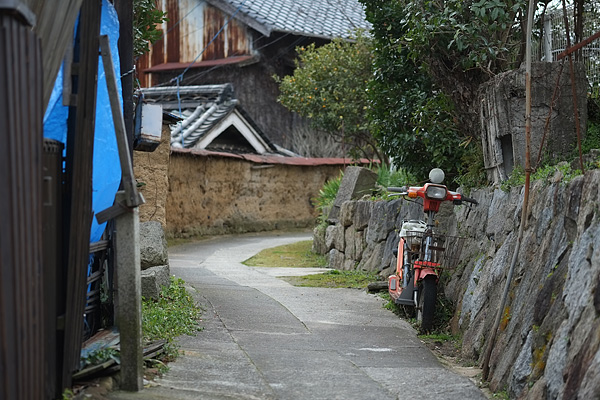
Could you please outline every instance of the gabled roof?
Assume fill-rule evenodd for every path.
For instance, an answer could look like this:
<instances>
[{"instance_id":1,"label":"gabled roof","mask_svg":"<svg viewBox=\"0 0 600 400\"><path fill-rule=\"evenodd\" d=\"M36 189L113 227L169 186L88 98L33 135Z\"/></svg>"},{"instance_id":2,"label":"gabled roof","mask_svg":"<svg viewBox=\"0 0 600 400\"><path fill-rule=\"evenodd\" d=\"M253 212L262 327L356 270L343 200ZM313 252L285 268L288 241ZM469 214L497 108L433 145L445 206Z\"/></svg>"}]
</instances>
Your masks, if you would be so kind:
<instances>
[{"instance_id":1,"label":"gabled roof","mask_svg":"<svg viewBox=\"0 0 600 400\"><path fill-rule=\"evenodd\" d=\"M161 105L166 113L177 122L171 125L171 147L180 148L206 149L236 153L294 155L272 143L239 105L237 99L233 99L233 88L231 84L222 85L184 86L143 88L139 90L144 102Z\"/></svg>"},{"instance_id":2,"label":"gabled roof","mask_svg":"<svg viewBox=\"0 0 600 400\"><path fill-rule=\"evenodd\" d=\"M270 36L271 32L282 32L305 36L326 38L330 39L338 37L347 38L351 36L351 32L360 29L368 30L370 25L365 18L364 7L356 0L206 0L211 4L225 12L231 14L239 10L235 17L266 36Z\"/></svg>"}]
</instances>

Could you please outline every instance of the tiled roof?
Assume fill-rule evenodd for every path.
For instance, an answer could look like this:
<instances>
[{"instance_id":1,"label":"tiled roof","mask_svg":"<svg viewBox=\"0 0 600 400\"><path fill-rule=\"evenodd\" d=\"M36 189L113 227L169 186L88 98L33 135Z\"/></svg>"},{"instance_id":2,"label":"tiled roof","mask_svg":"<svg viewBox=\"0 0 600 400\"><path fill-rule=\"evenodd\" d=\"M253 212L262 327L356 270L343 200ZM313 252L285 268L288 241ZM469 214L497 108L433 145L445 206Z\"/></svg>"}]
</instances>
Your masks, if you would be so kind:
<instances>
[{"instance_id":1,"label":"tiled roof","mask_svg":"<svg viewBox=\"0 0 600 400\"><path fill-rule=\"evenodd\" d=\"M267 33L275 31L315 37L331 38L340 37L345 38L351 36L351 32L357 29L369 29L370 25L365 19L364 7L356 0L209 0L210 3L230 13L239 8L239 14L244 17L252 19L261 25Z\"/></svg>"},{"instance_id":2,"label":"tiled roof","mask_svg":"<svg viewBox=\"0 0 600 400\"><path fill-rule=\"evenodd\" d=\"M251 132L247 138L261 148L261 152L276 154L287 154L285 150L273 145L238 104L238 100L233 98L233 88L231 84L217 85L185 86L141 88L139 92L143 97L144 102L152 104L160 104L165 112L178 122L171 125L171 146L175 148L193 148L200 142L213 142L219 133L214 133L210 137L211 131L232 114L238 120L243 119ZM240 147L232 143L226 144L221 143L221 148L230 147L226 150L235 152Z\"/></svg>"}]
</instances>

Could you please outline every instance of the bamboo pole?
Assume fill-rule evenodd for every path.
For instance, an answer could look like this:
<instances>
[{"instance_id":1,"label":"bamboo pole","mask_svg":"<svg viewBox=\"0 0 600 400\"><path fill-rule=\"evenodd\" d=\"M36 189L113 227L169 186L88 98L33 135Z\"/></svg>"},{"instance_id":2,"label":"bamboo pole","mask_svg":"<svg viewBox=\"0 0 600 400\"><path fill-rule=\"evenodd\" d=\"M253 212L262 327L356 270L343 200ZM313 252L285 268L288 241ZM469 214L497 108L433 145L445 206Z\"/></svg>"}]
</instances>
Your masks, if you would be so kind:
<instances>
[{"instance_id":1,"label":"bamboo pole","mask_svg":"<svg viewBox=\"0 0 600 400\"><path fill-rule=\"evenodd\" d=\"M534 7L534 0L529 0L528 19L526 38L526 70L525 74L526 96L526 104L525 117L526 121L525 130L526 139L525 180L525 189L523 201L520 225L516 244L507 277L502 298L498 308L492 331L492 335L488 341L485 357L484 357L482 369L483 378L488 380L490 371L490 360L496 339L499 327L504 311L520 249L527 217L531 169L530 157L531 135L531 42Z\"/></svg>"},{"instance_id":2,"label":"bamboo pole","mask_svg":"<svg viewBox=\"0 0 600 400\"><path fill-rule=\"evenodd\" d=\"M583 174L585 171L583 161L582 151L581 144L581 139L580 124L578 107L576 86L574 73L573 56L571 52L568 55L570 70L570 74L572 94L574 109L575 125L576 131L580 165L580 167ZM566 5L565 0L562 0L563 12L563 16L565 27L567 45L567 49L571 48L570 32L568 20L566 10Z\"/></svg>"}]
</instances>

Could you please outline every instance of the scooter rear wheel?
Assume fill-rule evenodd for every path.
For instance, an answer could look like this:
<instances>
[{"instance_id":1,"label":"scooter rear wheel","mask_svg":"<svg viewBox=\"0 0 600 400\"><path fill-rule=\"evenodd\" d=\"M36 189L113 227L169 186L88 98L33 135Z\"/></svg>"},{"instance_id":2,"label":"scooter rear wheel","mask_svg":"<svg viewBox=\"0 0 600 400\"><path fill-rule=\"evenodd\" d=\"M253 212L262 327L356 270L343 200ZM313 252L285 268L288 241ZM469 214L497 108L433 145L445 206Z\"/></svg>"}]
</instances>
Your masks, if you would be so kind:
<instances>
[{"instance_id":1,"label":"scooter rear wheel","mask_svg":"<svg viewBox=\"0 0 600 400\"><path fill-rule=\"evenodd\" d=\"M434 317L437 294L437 281L436 277L432 275L427 275L421 282L419 286L418 310L417 315L417 319L420 323L420 328L422 332L427 333L432 330Z\"/></svg>"}]
</instances>

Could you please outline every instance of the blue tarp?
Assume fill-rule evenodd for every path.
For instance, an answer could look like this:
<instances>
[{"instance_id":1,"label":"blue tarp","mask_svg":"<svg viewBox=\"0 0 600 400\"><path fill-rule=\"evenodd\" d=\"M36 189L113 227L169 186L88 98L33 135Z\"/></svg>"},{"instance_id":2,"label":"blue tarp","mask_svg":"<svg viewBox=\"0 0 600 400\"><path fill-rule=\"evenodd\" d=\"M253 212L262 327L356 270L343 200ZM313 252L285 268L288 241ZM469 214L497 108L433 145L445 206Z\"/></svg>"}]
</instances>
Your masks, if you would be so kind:
<instances>
[{"instance_id":1,"label":"blue tarp","mask_svg":"<svg viewBox=\"0 0 600 400\"><path fill-rule=\"evenodd\" d=\"M101 58L99 63L94 146L93 160L92 207L94 214L112 206L121 178L121 171L114 126L109 101L104 71ZM44 118L44 137L60 141L66 145L68 108L62 104L63 71L61 67ZM101 20L101 34L109 36L111 51L115 70L119 76L120 68L117 43L119 32L118 16L113 6L107 0L103 0ZM107 223L99 225L94 216L90 234L90 242L99 241ZM121 80L117 79L119 97L121 93ZM122 98L119 99L122 105Z\"/></svg>"}]
</instances>

